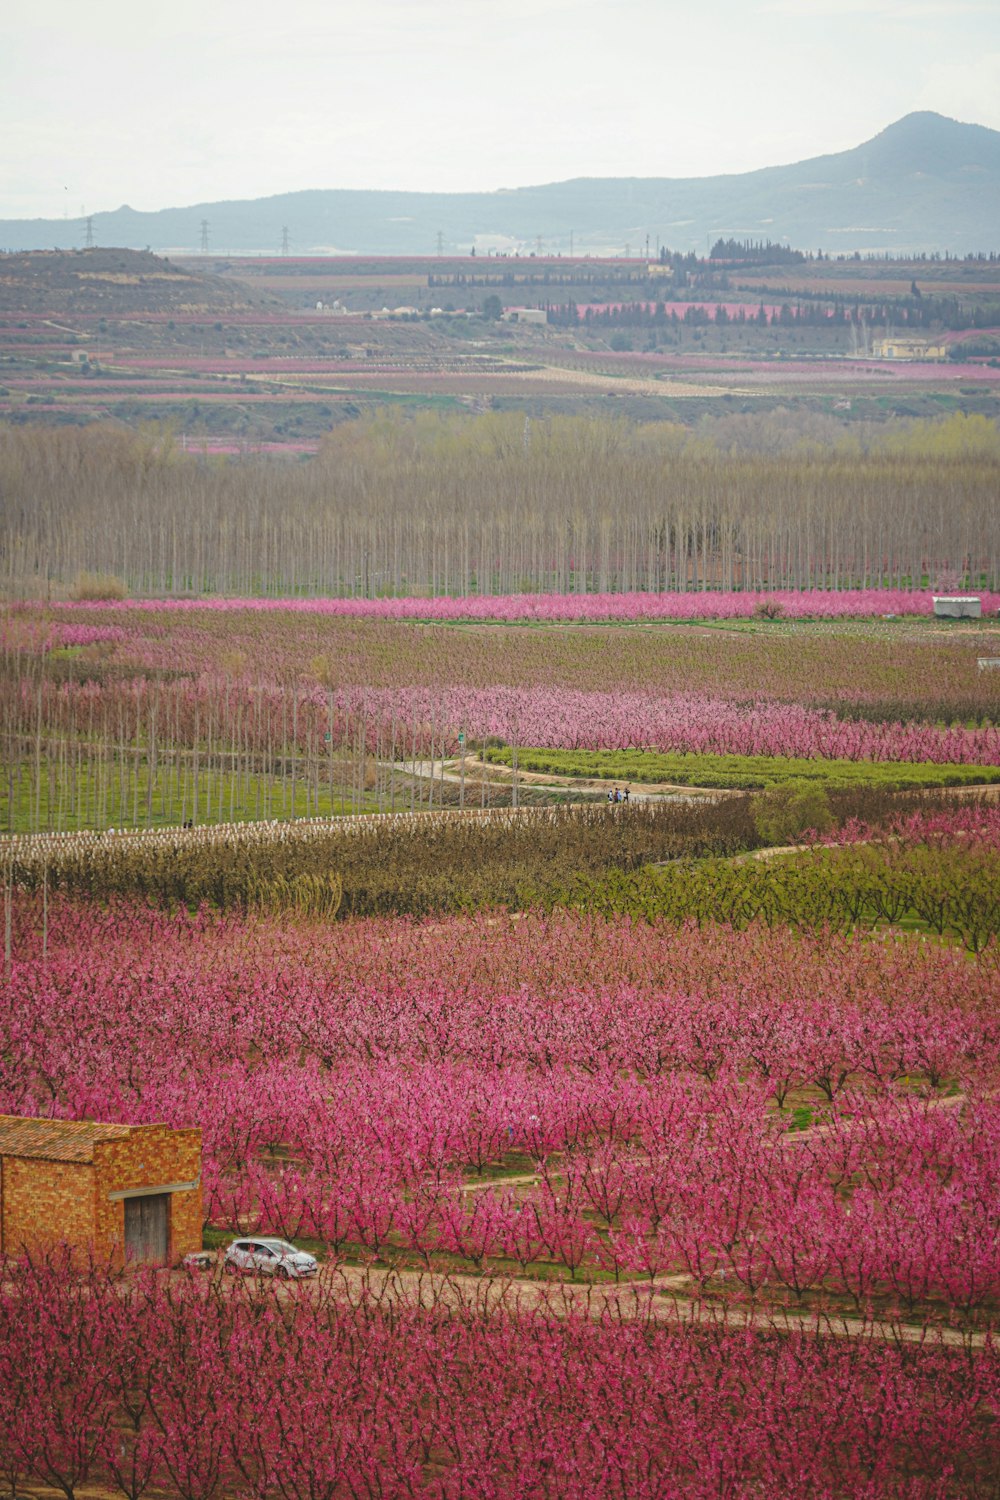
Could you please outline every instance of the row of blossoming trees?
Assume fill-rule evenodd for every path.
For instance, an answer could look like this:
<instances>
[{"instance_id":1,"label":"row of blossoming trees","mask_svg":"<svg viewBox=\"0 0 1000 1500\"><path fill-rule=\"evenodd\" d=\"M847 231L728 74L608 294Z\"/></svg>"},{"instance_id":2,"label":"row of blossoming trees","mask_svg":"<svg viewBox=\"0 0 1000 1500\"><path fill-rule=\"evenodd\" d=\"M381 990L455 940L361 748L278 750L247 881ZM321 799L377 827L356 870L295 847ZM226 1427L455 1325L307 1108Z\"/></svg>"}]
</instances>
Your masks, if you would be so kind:
<instances>
[{"instance_id":1,"label":"row of blossoming trees","mask_svg":"<svg viewBox=\"0 0 1000 1500\"><path fill-rule=\"evenodd\" d=\"M596 1316L558 1306L489 1308L486 1289L410 1298L332 1285L326 1295L282 1297L260 1287L222 1290L141 1277L122 1287L97 1269L72 1284L58 1262L6 1276L0 1290L0 1473L11 1487L41 1483L72 1499L100 1490L130 1497L167 1493L191 1500L234 1494L261 1500L393 1500L422 1495L434 1500L653 1500L765 1494L778 1500L856 1496L983 1500L996 1496L995 1433L1000 1377L995 1348L952 1348L933 1335L917 1346L764 1328L752 1332L724 1319L693 1324L658 1319L650 1303Z\"/></svg>"},{"instance_id":2,"label":"row of blossoming trees","mask_svg":"<svg viewBox=\"0 0 1000 1500\"><path fill-rule=\"evenodd\" d=\"M14 899L12 957L0 1004L0 1111L202 1124L206 1221L218 1232L272 1231L319 1244L330 1264L396 1264L396 1289L332 1278L287 1298L228 1282L110 1282L98 1266L79 1283L58 1263L8 1267L0 1297L4 1367L0 1457L11 1482L44 1481L72 1496L90 1478L133 1496L163 1485L180 1494L343 1495L789 1494L994 1495L998 1379L992 1335L1000 1292L1000 1110L995 947L975 955L915 940L797 935L785 928L669 928L579 915L289 923L50 900L43 951L40 894ZM496 1277L597 1283L599 1304L509 1302ZM405 1271L460 1273L449 1289L430 1281L420 1307Z\"/></svg>"}]
</instances>

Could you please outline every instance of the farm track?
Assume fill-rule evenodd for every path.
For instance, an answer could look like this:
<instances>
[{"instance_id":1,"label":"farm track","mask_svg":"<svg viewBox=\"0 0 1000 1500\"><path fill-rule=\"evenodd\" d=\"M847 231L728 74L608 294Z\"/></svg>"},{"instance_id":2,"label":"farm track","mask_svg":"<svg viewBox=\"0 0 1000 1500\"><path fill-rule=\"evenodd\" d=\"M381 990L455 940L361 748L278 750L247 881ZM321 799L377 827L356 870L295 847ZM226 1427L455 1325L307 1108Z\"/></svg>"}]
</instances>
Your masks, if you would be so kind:
<instances>
[{"instance_id":1,"label":"farm track","mask_svg":"<svg viewBox=\"0 0 1000 1500\"><path fill-rule=\"evenodd\" d=\"M573 788L596 795L616 786L629 789L631 801L674 801L696 803L751 796L751 792L742 788L706 787L679 783L635 781L619 778L572 776L557 773L528 771L519 767L516 774L517 782L542 790L562 791ZM442 761L397 762L393 766L394 771L460 785L461 773L445 768L461 764L453 758ZM1000 798L1000 782L917 788L917 794L925 797L944 796L951 798L987 797L993 800ZM486 771L489 775L488 785L509 785L514 779L513 767L485 762L475 757L466 756L466 782L479 787ZM761 858L772 852L788 851L761 851Z\"/></svg>"},{"instance_id":2,"label":"farm track","mask_svg":"<svg viewBox=\"0 0 1000 1500\"><path fill-rule=\"evenodd\" d=\"M625 1322L651 1320L661 1324L718 1325L764 1333L798 1333L900 1345L920 1345L930 1340L954 1348L984 1349L993 1337L992 1331L956 1329L833 1313L800 1313L773 1306L739 1306L690 1296L691 1282L687 1275L663 1275L641 1283L605 1285L541 1282L519 1277L497 1278L414 1270L337 1265L306 1286L319 1286L329 1297L354 1303L366 1298L380 1306L417 1304L423 1307L476 1307L491 1313L543 1312L558 1317L576 1315ZM281 1288L285 1295L297 1295L288 1287Z\"/></svg>"},{"instance_id":3,"label":"farm track","mask_svg":"<svg viewBox=\"0 0 1000 1500\"><path fill-rule=\"evenodd\" d=\"M483 780L494 787L498 784L511 785L516 781L540 790L561 791L571 789L598 795L615 786L629 789L631 801L676 801L694 804L702 801L745 796L745 792L732 789L710 789L670 783L633 782L604 778L572 776L518 769L516 775L512 767L484 762L470 755L466 760L466 783L479 788ZM450 766L460 766L460 762L453 758L443 761L424 761L393 764L394 770L428 779L460 786L462 780L461 771L445 769ZM577 805L590 805L594 797Z\"/></svg>"}]
</instances>

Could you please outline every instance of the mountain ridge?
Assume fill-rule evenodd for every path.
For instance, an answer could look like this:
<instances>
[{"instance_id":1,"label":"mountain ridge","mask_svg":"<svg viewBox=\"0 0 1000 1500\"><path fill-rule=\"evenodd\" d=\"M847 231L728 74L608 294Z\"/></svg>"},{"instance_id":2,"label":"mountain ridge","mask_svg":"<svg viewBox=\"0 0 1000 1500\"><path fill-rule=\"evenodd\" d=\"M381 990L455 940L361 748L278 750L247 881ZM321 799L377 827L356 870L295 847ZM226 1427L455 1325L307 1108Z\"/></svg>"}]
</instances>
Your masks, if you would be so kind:
<instances>
[{"instance_id":1,"label":"mountain ridge","mask_svg":"<svg viewBox=\"0 0 1000 1500\"><path fill-rule=\"evenodd\" d=\"M856 148L746 172L696 178L590 177L476 193L440 193L383 189L306 189L254 199L219 200L151 211L122 208L90 216L94 243L190 254L201 245L202 220L208 220L209 248L213 254L277 254L287 227L293 254L433 255L439 240L445 252L531 251L541 239L546 254L644 252L646 239L680 251L699 250L716 237L765 238L828 253L972 253L1000 249L1000 131L919 110L902 117ZM84 221L0 219L0 246L12 250L72 248L84 242Z\"/></svg>"}]
</instances>

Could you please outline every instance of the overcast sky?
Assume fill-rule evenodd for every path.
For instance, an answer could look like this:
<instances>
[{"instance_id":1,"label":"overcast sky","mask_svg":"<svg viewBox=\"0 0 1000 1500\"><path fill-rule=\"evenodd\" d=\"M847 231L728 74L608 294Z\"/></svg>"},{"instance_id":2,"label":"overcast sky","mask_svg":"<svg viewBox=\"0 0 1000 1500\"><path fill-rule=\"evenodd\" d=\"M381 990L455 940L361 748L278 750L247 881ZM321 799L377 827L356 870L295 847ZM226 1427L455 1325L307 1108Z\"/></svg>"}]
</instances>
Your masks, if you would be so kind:
<instances>
[{"instance_id":1,"label":"overcast sky","mask_svg":"<svg viewBox=\"0 0 1000 1500\"><path fill-rule=\"evenodd\" d=\"M928 109L1000 130L1000 0L283 0L5 0L0 17L0 217L73 217L128 205L147 210L312 188L487 190L597 175L696 176L750 170L853 147L911 110Z\"/></svg>"}]
</instances>

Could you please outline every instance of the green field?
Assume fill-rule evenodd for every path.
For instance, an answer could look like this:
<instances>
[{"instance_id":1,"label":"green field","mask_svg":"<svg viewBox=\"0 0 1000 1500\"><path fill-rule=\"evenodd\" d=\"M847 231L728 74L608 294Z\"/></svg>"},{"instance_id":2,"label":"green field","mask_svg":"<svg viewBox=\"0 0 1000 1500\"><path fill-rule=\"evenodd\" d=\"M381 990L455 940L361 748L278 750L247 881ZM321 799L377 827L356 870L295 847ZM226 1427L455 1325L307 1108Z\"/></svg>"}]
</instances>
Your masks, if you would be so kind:
<instances>
[{"instance_id":1,"label":"green field","mask_svg":"<svg viewBox=\"0 0 1000 1500\"><path fill-rule=\"evenodd\" d=\"M517 760L520 771L602 780L688 786L710 789L766 790L795 782L810 782L830 791L870 786L886 790L903 790L999 783L1000 767L952 764L808 759L791 757L664 753L635 750L599 751L518 748ZM505 747L486 750L484 759L493 764L512 766L513 750Z\"/></svg>"},{"instance_id":2,"label":"green field","mask_svg":"<svg viewBox=\"0 0 1000 1500\"><path fill-rule=\"evenodd\" d=\"M189 821L196 826L259 820L338 816L375 810L377 804L371 792L336 785L332 788L303 778L215 768L195 768L192 761L172 759L152 773L146 761L133 764L91 761L72 767L49 765L43 760L38 768L23 763L0 783L0 832L19 834L46 830L69 832L115 828L151 828L180 825Z\"/></svg>"}]
</instances>

